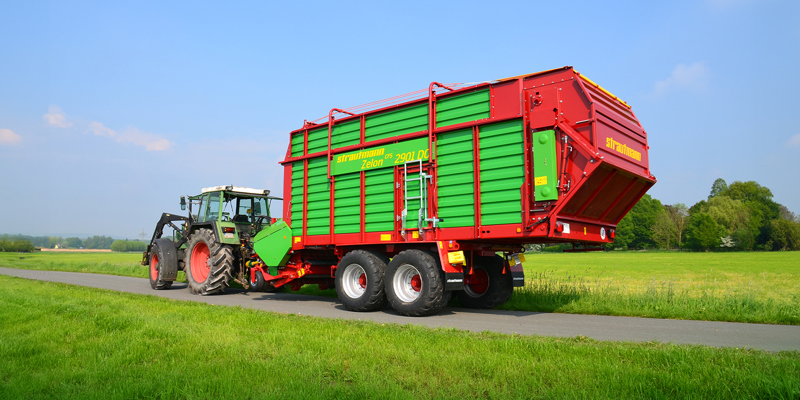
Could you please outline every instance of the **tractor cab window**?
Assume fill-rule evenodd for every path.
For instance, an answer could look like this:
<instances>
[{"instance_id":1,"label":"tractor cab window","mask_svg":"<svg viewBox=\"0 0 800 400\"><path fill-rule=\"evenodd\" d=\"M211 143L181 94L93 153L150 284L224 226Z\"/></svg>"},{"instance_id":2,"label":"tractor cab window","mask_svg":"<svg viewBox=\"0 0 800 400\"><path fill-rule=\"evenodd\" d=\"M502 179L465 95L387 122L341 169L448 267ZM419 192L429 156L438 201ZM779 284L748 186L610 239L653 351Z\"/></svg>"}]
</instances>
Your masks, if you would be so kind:
<instances>
[{"instance_id":1,"label":"tractor cab window","mask_svg":"<svg viewBox=\"0 0 800 400\"><path fill-rule=\"evenodd\" d=\"M234 218L234 222L252 222L250 218L253 202L253 198L238 198L238 206L236 214Z\"/></svg>"},{"instance_id":2,"label":"tractor cab window","mask_svg":"<svg viewBox=\"0 0 800 400\"><path fill-rule=\"evenodd\" d=\"M208 195L204 195L200 198L199 202L197 210L198 210L198 214L196 215L195 220L198 222L205 222L207 201Z\"/></svg>"},{"instance_id":3,"label":"tractor cab window","mask_svg":"<svg viewBox=\"0 0 800 400\"><path fill-rule=\"evenodd\" d=\"M206 222L215 221L219 218L220 204L220 192L213 192L208 195L208 208L205 220L201 218L201 221Z\"/></svg>"},{"instance_id":4,"label":"tractor cab window","mask_svg":"<svg viewBox=\"0 0 800 400\"><path fill-rule=\"evenodd\" d=\"M253 205L252 209L254 217L264 216L269 218L269 210L267 202L267 199L263 198L253 198Z\"/></svg>"}]
</instances>

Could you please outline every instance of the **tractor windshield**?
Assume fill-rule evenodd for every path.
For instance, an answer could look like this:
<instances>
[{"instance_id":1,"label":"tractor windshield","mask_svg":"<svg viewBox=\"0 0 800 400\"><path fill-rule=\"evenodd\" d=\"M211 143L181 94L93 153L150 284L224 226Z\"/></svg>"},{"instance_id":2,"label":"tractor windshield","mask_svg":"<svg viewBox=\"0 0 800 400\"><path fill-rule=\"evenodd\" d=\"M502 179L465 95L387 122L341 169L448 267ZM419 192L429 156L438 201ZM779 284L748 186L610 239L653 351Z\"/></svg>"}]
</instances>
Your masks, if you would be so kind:
<instances>
[{"instance_id":1,"label":"tractor windshield","mask_svg":"<svg viewBox=\"0 0 800 400\"><path fill-rule=\"evenodd\" d=\"M223 211L223 220L228 220L237 223L256 223L260 219L262 222L269 219L269 209L267 199L262 197L250 197L230 195L226 195Z\"/></svg>"}]
</instances>

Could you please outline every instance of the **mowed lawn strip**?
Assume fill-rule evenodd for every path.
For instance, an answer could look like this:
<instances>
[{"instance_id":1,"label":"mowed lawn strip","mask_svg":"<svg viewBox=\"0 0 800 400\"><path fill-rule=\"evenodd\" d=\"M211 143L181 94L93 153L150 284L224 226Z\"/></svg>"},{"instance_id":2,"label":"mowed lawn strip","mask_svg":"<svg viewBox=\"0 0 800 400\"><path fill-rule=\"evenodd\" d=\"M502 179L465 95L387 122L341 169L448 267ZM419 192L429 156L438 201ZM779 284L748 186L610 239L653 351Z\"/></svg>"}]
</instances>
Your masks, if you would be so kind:
<instances>
[{"instance_id":1,"label":"mowed lawn strip","mask_svg":"<svg viewBox=\"0 0 800 400\"><path fill-rule=\"evenodd\" d=\"M526 287L516 289L509 302L499 308L511 310L721 321L800 325L800 252L747 252L713 253L641 252L593 252L589 253L529 254L525 263ZM0 266L13 268L101 273L147 278L147 267L140 265L141 253L59 253L49 252L28 254L0 253ZM334 289L320 291L313 285L305 285L299 293L336 297ZM180 271L178 281L186 280ZM458 306L458 300L452 300L451 305Z\"/></svg>"},{"instance_id":2,"label":"mowed lawn strip","mask_svg":"<svg viewBox=\"0 0 800 400\"><path fill-rule=\"evenodd\" d=\"M532 337L337 320L247 310L0 276L0 393L4 399L99 398L449 398L797 398L800 394L800 352L767 353L762 351L648 343L644 344L601 342L581 338L563 339Z\"/></svg>"}]
</instances>

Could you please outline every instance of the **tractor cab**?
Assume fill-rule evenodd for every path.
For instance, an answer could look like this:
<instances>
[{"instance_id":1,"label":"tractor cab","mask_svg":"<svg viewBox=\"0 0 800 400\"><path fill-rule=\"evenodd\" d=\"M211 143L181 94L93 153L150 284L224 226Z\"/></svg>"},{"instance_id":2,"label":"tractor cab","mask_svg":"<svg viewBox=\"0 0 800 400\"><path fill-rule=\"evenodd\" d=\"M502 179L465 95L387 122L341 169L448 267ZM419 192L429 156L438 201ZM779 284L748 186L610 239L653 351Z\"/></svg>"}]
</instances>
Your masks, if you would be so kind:
<instances>
[{"instance_id":1,"label":"tractor cab","mask_svg":"<svg viewBox=\"0 0 800 400\"><path fill-rule=\"evenodd\" d=\"M200 195L189 197L189 212L193 229L205 226L211 229L220 243L231 244L239 243L241 239L247 239L255 236L258 232L272 224L270 212L271 200L281 200L280 198L269 196L270 191L229 185L203 188ZM182 206L187 202L182 198Z\"/></svg>"}]
</instances>

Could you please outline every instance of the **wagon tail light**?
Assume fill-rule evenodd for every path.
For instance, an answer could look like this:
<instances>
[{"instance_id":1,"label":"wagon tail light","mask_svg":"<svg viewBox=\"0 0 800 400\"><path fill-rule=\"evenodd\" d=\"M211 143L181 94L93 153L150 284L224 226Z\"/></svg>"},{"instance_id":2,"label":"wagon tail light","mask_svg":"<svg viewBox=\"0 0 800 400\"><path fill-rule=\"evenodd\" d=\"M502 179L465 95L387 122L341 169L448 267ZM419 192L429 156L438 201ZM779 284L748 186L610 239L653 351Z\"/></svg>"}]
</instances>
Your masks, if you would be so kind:
<instances>
[{"instance_id":1,"label":"wagon tail light","mask_svg":"<svg viewBox=\"0 0 800 400\"><path fill-rule=\"evenodd\" d=\"M615 239L615 230L613 229L611 229L609 233L609 236L612 240Z\"/></svg>"},{"instance_id":2,"label":"wagon tail light","mask_svg":"<svg viewBox=\"0 0 800 400\"><path fill-rule=\"evenodd\" d=\"M558 221L557 223L556 221L555 231L560 233L564 231L564 226L562 222Z\"/></svg>"}]
</instances>

